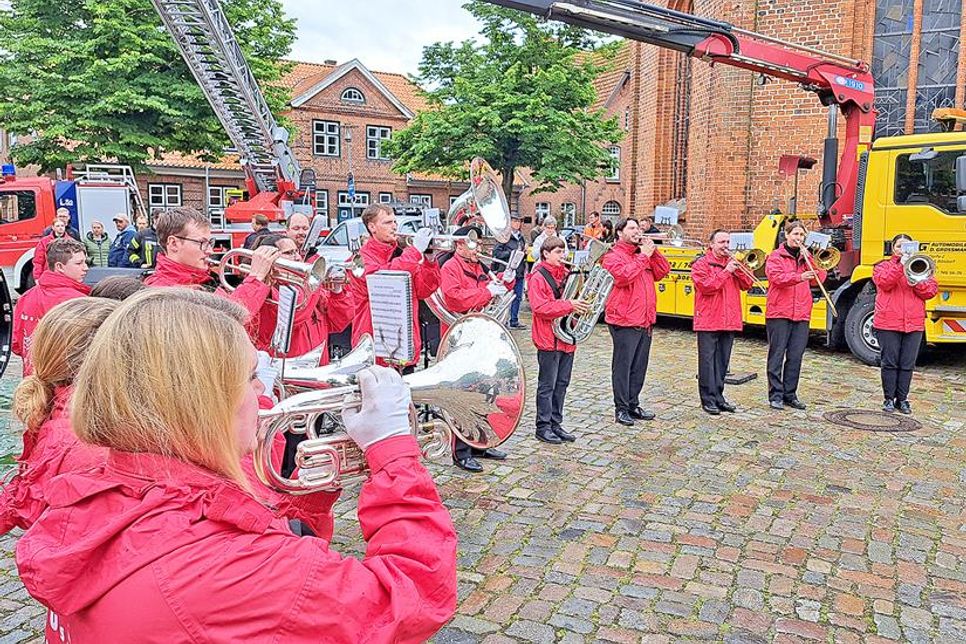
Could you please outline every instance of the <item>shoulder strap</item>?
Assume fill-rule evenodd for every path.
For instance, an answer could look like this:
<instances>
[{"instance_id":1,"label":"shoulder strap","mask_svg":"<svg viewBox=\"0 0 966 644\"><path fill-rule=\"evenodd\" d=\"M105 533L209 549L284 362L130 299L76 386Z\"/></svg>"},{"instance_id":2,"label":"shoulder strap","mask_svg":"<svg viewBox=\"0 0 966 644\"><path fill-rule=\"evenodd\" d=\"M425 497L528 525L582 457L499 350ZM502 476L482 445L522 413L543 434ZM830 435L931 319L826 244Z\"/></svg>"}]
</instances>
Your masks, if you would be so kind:
<instances>
[{"instance_id":1,"label":"shoulder strap","mask_svg":"<svg viewBox=\"0 0 966 644\"><path fill-rule=\"evenodd\" d=\"M560 299L562 295L562 291L561 288L554 279L548 270L543 266L538 266L537 269L545 279L551 288L556 299Z\"/></svg>"}]
</instances>

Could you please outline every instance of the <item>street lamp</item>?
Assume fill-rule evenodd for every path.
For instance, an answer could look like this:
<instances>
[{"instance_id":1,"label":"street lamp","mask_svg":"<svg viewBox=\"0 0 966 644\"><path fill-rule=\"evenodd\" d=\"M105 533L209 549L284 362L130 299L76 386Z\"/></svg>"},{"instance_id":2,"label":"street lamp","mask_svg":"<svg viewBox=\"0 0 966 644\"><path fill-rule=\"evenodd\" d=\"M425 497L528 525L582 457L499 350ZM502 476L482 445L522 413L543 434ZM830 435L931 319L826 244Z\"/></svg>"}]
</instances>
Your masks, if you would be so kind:
<instances>
[{"instance_id":1,"label":"street lamp","mask_svg":"<svg viewBox=\"0 0 966 644\"><path fill-rule=\"evenodd\" d=\"M352 169L353 165L352 160L352 132L353 126L345 126L345 134L344 138L346 143L348 154L348 162L349 172L348 181L350 204L350 217L355 218L355 200L354 177Z\"/></svg>"}]
</instances>

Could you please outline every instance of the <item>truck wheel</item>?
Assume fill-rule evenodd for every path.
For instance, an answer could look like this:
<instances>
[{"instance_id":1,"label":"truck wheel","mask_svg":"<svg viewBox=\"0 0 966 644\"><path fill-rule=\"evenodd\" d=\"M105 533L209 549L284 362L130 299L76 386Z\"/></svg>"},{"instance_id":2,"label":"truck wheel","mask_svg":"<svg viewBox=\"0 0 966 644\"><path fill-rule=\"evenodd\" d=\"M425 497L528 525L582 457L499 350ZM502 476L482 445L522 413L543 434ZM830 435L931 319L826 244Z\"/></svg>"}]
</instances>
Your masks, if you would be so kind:
<instances>
[{"instance_id":1,"label":"truck wheel","mask_svg":"<svg viewBox=\"0 0 966 644\"><path fill-rule=\"evenodd\" d=\"M848 312L845 325L845 338L849 348L856 357L866 364L873 366L879 366L879 344L872 325L874 310L875 295L874 291L863 291L858 296Z\"/></svg>"}]
</instances>

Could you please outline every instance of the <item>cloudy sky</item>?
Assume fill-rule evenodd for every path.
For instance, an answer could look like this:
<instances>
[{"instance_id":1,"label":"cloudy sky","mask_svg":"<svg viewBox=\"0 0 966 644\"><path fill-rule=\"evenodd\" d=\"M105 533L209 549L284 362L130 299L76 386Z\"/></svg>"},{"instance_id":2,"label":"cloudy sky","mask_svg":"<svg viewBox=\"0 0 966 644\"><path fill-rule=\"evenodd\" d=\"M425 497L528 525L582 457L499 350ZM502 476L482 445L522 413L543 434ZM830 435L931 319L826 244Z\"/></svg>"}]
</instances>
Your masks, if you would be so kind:
<instances>
[{"instance_id":1,"label":"cloudy sky","mask_svg":"<svg viewBox=\"0 0 966 644\"><path fill-rule=\"evenodd\" d=\"M297 39L292 52L292 58L314 63L334 58L339 64L356 57L371 70L417 74L423 47L438 41L461 41L476 35L479 29L475 19L461 7L463 0L356 0L352 2L319 2L315 0L282 0L286 13L297 20Z\"/></svg>"}]
</instances>

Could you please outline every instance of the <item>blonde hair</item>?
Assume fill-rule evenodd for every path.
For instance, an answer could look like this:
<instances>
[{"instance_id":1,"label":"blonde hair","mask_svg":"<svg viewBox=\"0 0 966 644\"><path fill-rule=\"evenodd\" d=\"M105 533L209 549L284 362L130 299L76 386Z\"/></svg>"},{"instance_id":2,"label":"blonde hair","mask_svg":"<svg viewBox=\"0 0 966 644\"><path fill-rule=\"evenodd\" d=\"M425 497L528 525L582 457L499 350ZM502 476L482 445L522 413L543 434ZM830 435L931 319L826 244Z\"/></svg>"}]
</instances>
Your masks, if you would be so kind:
<instances>
[{"instance_id":1,"label":"blonde hair","mask_svg":"<svg viewBox=\"0 0 966 644\"><path fill-rule=\"evenodd\" d=\"M252 346L241 322L247 317L244 308L226 299L196 289L166 288L142 290L121 303L98 331L76 381L71 422L77 436L85 442L127 452L159 454L190 462L222 475L249 489L240 465L241 455L235 429L236 411L250 382Z\"/></svg>"},{"instance_id":2,"label":"blonde hair","mask_svg":"<svg viewBox=\"0 0 966 644\"><path fill-rule=\"evenodd\" d=\"M103 322L119 306L116 301L99 298L85 298L72 299L57 305L45 314L39 323L32 338L30 354L34 369L33 374L24 378L15 390L13 402L14 414L24 425L27 432L36 430L49 416L53 408L55 387L69 385L73 382L79 371L92 339Z\"/></svg>"}]
</instances>

